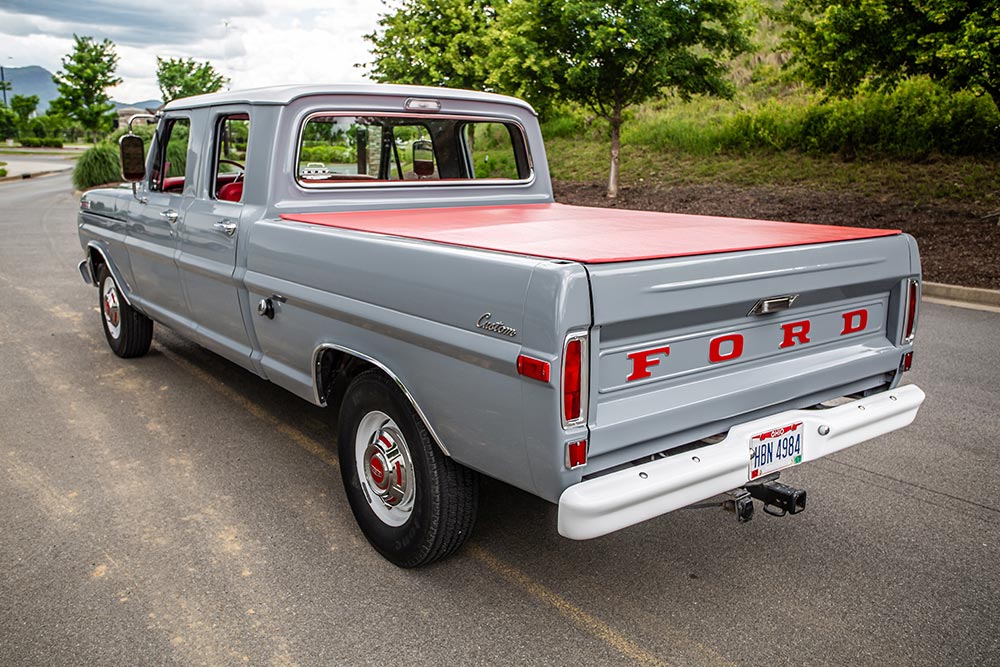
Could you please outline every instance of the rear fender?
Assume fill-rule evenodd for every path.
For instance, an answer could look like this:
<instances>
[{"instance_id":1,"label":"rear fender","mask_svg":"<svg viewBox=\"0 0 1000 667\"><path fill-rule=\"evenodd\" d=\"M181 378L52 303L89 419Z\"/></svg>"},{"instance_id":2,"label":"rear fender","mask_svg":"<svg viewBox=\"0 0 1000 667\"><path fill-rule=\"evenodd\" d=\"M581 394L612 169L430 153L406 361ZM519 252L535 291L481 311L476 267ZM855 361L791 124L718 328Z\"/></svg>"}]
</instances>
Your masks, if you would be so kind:
<instances>
[{"instance_id":1,"label":"rear fender","mask_svg":"<svg viewBox=\"0 0 1000 667\"><path fill-rule=\"evenodd\" d=\"M111 258L107 250L100 242L91 240L87 245L87 264L95 285L97 285L97 278L100 266L107 266L110 274L124 300L129 306L133 306L132 299L132 290Z\"/></svg>"}]
</instances>

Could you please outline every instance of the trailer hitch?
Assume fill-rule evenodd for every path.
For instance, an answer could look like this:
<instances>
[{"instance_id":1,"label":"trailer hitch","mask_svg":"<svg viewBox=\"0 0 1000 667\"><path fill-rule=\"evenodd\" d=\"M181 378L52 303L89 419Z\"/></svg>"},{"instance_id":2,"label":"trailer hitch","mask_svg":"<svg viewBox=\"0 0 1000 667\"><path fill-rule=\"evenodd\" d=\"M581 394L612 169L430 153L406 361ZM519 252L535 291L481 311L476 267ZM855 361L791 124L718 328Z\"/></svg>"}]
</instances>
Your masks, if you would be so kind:
<instances>
[{"instance_id":1,"label":"trailer hitch","mask_svg":"<svg viewBox=\"0 0 1000 667\"><path fill-rule=\"evenodd\" d=\"M750 496L763 502L763 511L769 515L782 517L788 514L796 514L803 511L806 506L806 491L788 486L774 480L770 480L760 484L748 485L745 489Z\"/></svg>"}]
</instances>

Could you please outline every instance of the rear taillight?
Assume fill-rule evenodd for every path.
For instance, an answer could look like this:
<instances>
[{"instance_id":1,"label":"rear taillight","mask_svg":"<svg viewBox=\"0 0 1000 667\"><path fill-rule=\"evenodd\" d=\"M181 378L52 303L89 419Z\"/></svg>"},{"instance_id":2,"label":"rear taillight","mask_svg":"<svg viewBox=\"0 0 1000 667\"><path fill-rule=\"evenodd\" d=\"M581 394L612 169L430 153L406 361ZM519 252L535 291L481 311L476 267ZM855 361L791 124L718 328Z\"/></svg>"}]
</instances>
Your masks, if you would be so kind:
<instances>
[{"instance_id":1,"label":"rear taillight","mask_svg":"<svg viewBox=\"0 0 1000 667\"><path fill-rule=\"evenodd\" d=\"M562 378L561 384L563 405L562 422L564 427L573 426L584 423L586 419L587 401L587 355L586 334L574 334L567 337L564 347Z\"/></svg>"},{"instance_id":2,"label":"rear taillight","mask_svg":"<svg viewBox=\"0 0 1000 667\"><path fill-rule=\"evenodd\" d=\"M568 469L575 469L586 465L587 461L588 440L581 440L579 441L567 443L566 448L566 457L565 464Z\"/></svg>"},{"instance_id":3,"label":"rear taillight","mask_svg":"<svg viewBox=\"0 0 1000 667\"><path fill-rule=\"evenodd\" d=\"M903 343L908 343L912 342L915 336L915 326L919 297L919 285L917 280L913 279L908 281L906 289L906 304L903 334Z\"/></svg>"},{"instance_id":4,"label":"rear taillight","mask_svg":"<svg viewBox=\"0 0 1000 667\"><path fill-rule=\"evenodd\" d=\"M904 355L901 364L901 369L904 373L912 369L913 356L913 352L909 352Z\"/></svg>"}]
</instances>

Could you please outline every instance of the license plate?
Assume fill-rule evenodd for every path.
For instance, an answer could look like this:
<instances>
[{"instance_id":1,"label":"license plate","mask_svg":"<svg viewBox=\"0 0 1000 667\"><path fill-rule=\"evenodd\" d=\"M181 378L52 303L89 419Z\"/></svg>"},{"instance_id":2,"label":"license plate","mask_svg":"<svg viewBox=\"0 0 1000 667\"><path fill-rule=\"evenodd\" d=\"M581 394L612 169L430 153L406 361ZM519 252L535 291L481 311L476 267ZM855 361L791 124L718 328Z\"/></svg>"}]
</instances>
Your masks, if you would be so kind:
<instances>
[{"instance_id":1,"label":"license plate","mask_svg":"<svg viewBox=\"0 0 1000 667\"><path fill-rule=\"evenodd\" d=\"M797 464L802 463L804 427L802 421L793 424L781 427L752 436L750 440L750 455L749 476L751 480Z\"/></svg>"}]
</instances>

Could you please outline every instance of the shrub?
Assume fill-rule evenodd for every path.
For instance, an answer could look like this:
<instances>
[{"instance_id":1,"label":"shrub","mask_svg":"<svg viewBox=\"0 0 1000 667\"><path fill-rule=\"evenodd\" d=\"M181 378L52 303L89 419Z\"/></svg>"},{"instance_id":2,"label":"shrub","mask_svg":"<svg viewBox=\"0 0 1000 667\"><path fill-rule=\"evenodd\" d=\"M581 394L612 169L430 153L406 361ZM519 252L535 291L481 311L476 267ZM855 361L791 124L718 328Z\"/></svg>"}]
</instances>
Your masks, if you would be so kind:
<instances>
[{"instance_id":1,"label":"shrub","mask_svg":"<svg viewBox=\"0 0 1000 667\"><path fill-rule=\"evenodd\" d=\"M88 149L81 155L77 162L72 175L73 184L77 189L82 190L99 185L121 181L119 159L117 146L107 143L102 143Z\"/></svg>"},{"instance_id":2,"label":"shrub","mask_svg":"<svg viewBox=\"0 0 1000 667\"><path fill-rule=\"evenodd\" d=\"M49 137L24 137L18 140L21 146L26 147L36 147L59 148L63 148L63 143L61 139Z\"/></svg>"},{"instance_id":3,"label":"shrub","mask_svg":"<svg viewBox=\"0 0 1000 667\"><path fill-rule=\"evenodd\" d=\"M310 162L319 162L327 164L334 163L352 163L356 161L356 155L350 148L330 145L328 144L319 144L321 145L303 146L300 159L301 161Z\"/></svg>"}]
</instances>

